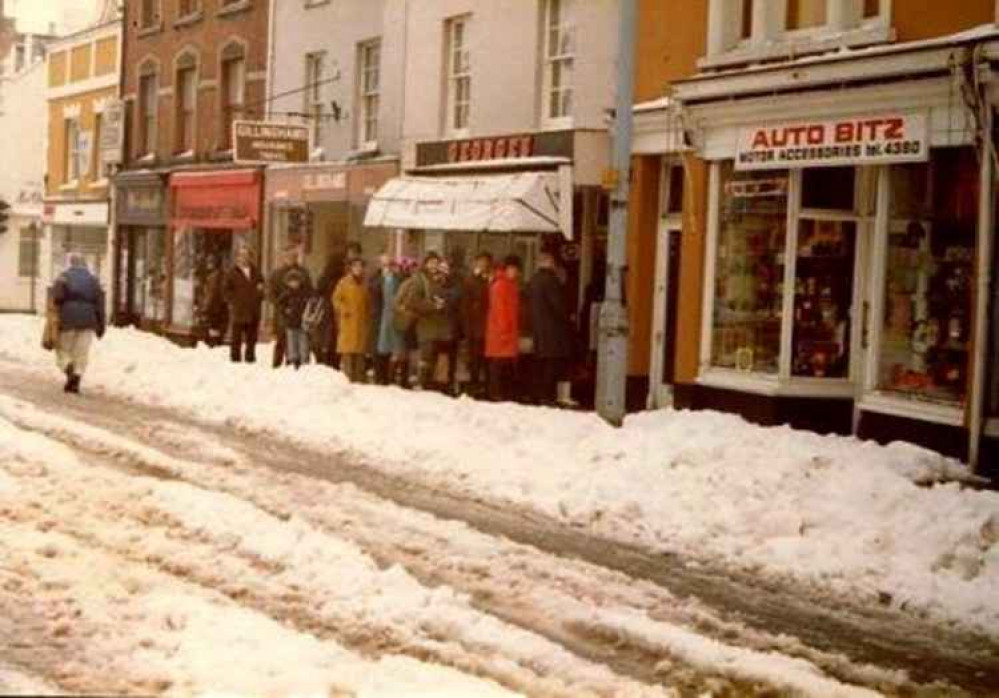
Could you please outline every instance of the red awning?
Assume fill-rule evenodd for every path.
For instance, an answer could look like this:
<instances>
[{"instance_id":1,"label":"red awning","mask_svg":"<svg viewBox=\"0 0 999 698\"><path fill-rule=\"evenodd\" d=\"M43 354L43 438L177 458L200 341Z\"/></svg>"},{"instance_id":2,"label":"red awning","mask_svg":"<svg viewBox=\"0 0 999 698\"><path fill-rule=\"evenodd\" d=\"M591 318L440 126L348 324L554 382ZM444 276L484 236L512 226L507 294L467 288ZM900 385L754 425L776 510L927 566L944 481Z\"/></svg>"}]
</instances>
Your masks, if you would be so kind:
<instances>
[{"instance_id":1,"label":"red awning","mask_svg":"<svg viewBox=\"0 0 999 698\"><path fill-rule=\"evenodd\" d=\"M247 229L256 227L260 220L260 203L262 179L258 170L233 170L229 171L176 173L170 176L170 186L173 191L171 226L210 229Z\"/></svg>"}]
</instances>

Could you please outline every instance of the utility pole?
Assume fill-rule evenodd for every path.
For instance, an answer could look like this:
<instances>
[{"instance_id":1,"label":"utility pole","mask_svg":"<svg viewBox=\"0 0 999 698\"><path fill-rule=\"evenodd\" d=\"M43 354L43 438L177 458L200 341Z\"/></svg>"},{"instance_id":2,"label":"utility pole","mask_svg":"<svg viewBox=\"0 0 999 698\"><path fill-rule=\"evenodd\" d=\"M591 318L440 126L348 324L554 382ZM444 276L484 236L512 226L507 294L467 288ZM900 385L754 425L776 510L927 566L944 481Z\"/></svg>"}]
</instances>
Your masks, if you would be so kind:
<instances>
[{"instance_id":1,"label":"utility pole","mask_svg":"<svg viewBox=\"0 0 999 698\"><path fill-rule=\"evenodd\" d=\"M600 307L596 399L597 412L605 421L619 427L624 421L627 368L628 316L623 300L624 274L627 263L627 239L632 137L636 15L637 0L619 0L620 13L617 70L617 88L612 149L612 166L605 179L605 187L611 190L605 299Z\"/></svg>"}]
</instances>

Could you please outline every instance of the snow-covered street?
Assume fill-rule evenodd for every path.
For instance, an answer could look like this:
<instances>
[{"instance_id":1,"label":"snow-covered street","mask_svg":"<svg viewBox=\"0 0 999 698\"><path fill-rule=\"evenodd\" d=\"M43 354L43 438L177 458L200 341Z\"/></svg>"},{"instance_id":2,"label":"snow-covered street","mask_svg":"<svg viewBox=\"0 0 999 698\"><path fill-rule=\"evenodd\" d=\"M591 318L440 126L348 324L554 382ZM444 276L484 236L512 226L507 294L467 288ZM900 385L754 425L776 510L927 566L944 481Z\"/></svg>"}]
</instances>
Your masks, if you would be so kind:
<instances>
[{"instance_id":1,"label":"snow-covered street","mask_svg":"<svg viewBox=\"0 0 999 698\"><path fill-rule=\"evenodd\" d=\"M82 397L64 396L50 357L37 348L38 321L26 317L0 318L0 691L190 695L752 695L988 694L999 682L999 496L956 484L966 477L960 465L908 446L883 447L747 425L729 416L673 413L644 415L613 431L591 416L354 386L324 368L275 372L263 366L230 366L223 351L182 350L149 335L115 330L98 346Z\"/></svg>"}]
</instances>

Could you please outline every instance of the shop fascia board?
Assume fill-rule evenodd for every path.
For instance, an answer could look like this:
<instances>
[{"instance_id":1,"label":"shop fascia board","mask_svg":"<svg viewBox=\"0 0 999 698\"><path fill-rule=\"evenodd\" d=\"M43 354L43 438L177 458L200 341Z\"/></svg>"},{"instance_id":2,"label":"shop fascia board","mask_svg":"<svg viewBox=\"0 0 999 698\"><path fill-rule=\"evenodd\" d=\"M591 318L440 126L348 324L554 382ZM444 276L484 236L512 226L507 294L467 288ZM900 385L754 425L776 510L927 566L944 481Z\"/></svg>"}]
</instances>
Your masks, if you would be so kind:
<instances>
[{"instance_id":1,"label":"shop fascia board","mask_svg":"<svg viewBox=\"0 0 999 698\"><path fill-rule=\"evenodd\" d=\"M959 427L965 427L965 412L962 408L901 397L897 397L881 392L874 392L863 395L857 406L861 412L870 412L908 419L914 419L948 426Z\"/></svg>"},{"instance_id":2,"label":"shop fascia board","mask_svg":"<svg viewBox=\"0 0 999 698\"><path fill-rule=\"evenodd\" d=\"M930 49L900 51L889 55L866 56L826 57L826 62L805 59L777 67L749 68L736 72L700 77L674 83L676 98L688 106L698 103L744 96L763 95L828 86L837 86L853 82L884 81L889 82L900 78L947 73L956 44Z\"/></svg>"},{"instance_id":3,"label":"shop fascia board","mask_svg":"<svg viewBox=\"0 0 999 698\"><path fill-rule=\"evenodd\" d=\"M639 111L636 106L634 118L633 141L633 152L640 155L651 154L671 154L683 152L689 150L684 141L682 123L678 113L667 109L647 110Z\"/></svg>"}]
</instances>

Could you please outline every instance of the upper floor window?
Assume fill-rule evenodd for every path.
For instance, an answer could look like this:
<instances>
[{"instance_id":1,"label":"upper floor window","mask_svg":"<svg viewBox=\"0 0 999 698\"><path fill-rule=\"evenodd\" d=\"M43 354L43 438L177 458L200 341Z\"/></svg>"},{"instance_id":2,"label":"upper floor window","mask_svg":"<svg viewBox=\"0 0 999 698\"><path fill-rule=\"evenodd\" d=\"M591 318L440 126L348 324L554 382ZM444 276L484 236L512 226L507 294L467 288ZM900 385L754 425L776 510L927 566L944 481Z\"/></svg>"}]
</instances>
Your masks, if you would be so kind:
<instances>
[{"instance_id":1,"label":"upper floor window","mask_svg":"<svg viewBox=\"0 0 999 698\"><path fill-rule=\"evenodd\" d=\"M359 44L358 53L358 59L359 73L358 78L360 115L359 122L359 145L370 145L376 143L378 138L378 116L380 96L380 40L373 40Z\"/></svg>"},{"instance_id":2,"label":"upper floor window","mask_svg":"<svg viewBox=\"0 0 999 698\"><path fill-rule=\"evenodd\" d=\"M325 68L325 52L320 52L305 54L305 81L303 93L304 97L304 110L312 132L312 141L317 146L321 143L323 132L323 111L322 100L324 92Z\"/></svg>"},{"instance_id":3,"label":"upper floor window","mask_svg":"<svg viewBox=\"0 0 999 698\"><path fill-rule=\"evenodd\" d=\"M91 179L95 181L101 181L104 177L101 142L104 129L103 114L98 112L94 117L94 124L91 150L92 148L91 167Z\"/></svg>"},{"instance_id":4,"label":"upper floor window","mask_svg":"<svg viewBox=\"0 0 999 698\"><path fill-rule=\"evenodd\" d=\"M200 10L200 0L178 0L178 16L181 18L193 15Z\"/></svg>"},{"instance_id":5,"label":"upper floor window","mask_svg":"<svg viewBox=\"0 0 999 698\"><path fill-rule=\"evenodd\" d=\"M446 83L447 87L446 106L446 131L453 133L461 133L468 129L469 123L472 79L468 36L471 19L470 14L450 19L446 23L447 48L446 63Z\"/></svg>"},{"instance_id":6,"label":"upper floor window","mask_svg":"<svg viewBox=\"0 0 999 698\"><path fill-rule=\"evenodd\" d=\"M140 28L150 28L155 26L160 22L159 11L159 4L160 0L140 0L139 13L139 24Z\"/></svg>"},{"instance_id":7,"label":"upper floor window","mask_svg":"<svg viewBox=\"0 0 999 698\"><path fill-rule=\"evenodd\" d=\"M194 64L185 64L178 68L175 86L175 96L177 108L175 117L176 129L175 151L179 153L193 152L195 144L195 127L197 92L197 70Z\"/></svg>"},{"instance_id":8,"label":"upper floor window","mask_svg":"<svg viewBox=\"0 0 999 698\"><path fill-rule=\"evenodd\" d=\"M148 72L140 77L138 100L138 132L137 137L138 151L140 155L154 154L156 150L158 102L158 83L156 73Z\"/></svg>"},{"instance_id":9,"label":"upper floor window","mask_svg":"<svg viewBox=\"0 0 999 698\"><path fill-rule=\"evenodd\" d=\"M575 0L547 0L545 16L545 97L544 102L545 118L550 120L571 117L573 106L573 74L575 50L575 31L574 18Z\"/></svg>"},{"instance_id":10,"label":"upper floor window","mask_svg":"<svg viewBox=\"0 0 999 698\"><path fill-rule=\"evenodd\" d=\"M868 45L889 39L890 0L713 0L710 4L707 65L720 65L778 59L811 51L835 50L843 46Z\"/></svg>"},{"instance_id":11,"label":"upper floor window","mask_svg":"<svg viewBox=\"0 0 999 698\"><path fill-rule=\"evenodd\" d=\"M222 118L221 123L220 143L228 150L231 146L233 120L241 118L245 102L245 59L241 47L226 50L223 54L221 73Z\"/></svg>"},{"instance_id":12,"label":"upper floor window","mask_svg":"<svg viewBox=\"0 0 999 698\"><path fill-rule=\"evenodd\" d=\"M64 127L65 149L65 183L69 184L77 182L80 178L81 166L80 168L81 148L81 133L79 119L75 118L65 118Z\"/></svg>"}]
</instances>

